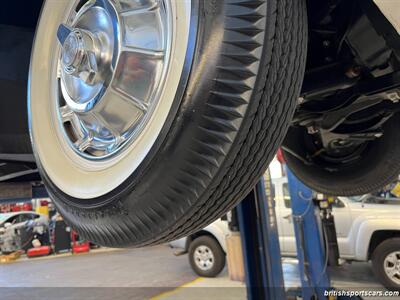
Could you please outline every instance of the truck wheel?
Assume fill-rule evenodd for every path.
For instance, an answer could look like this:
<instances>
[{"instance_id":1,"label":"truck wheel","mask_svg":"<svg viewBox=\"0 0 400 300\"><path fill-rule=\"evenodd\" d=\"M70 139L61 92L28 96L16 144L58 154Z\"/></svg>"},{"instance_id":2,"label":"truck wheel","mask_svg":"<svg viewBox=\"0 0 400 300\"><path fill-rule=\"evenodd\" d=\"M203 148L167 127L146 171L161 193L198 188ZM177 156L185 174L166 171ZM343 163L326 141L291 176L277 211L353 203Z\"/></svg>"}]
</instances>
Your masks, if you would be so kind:
<instances>
[{"instance_id":1,"label":"truck wheel","mask_svg":"<svg viewBox=\"0 0 400 300\"><path fill-rule=\"evenodd\" d=\"M190 243L189 250L189 261L192 268L197 275L204 277L215 277L222 271L225 266L225 254L219 243L212 237L208 236L202 236L197 238Z\"/></svg>"},{"instance_id":2,"label":"truck wheel","mask_svg":"<svg viewBox=\"0 0 400 300\"><path fill-rule=\"evenodd\" d=\"M378 191L383 187L393 182L398 178L400 171L400 141L398 137L400 130L400 114L396 114L388 121L383 125L383 136L375 140L353 147L343 148L338 152L330 153L323 148L318 147L315 140L308 134L304 128L296 127L290 128L283 144L283 153L288 166L301 181L314 190L330 195L341 196L352 196L361 195ZM299 159L300 156L305 159Z\"/></svg>"},{"instance_id":3,"label":"truck wheel","mask_svg":"<svg viewBox=\"0 0 400 300\"><path fill-rule=\"evenodd\" d=\"M386 240L377 246L373 253L372 258L372 263L374 272L376 276L385 287L391 290L400 290L400 238L393 238Z\"/></svg>"},{"instance_id":4,"label":"truck wheel","mask_svg":"<svg viewBox=\"0 0 400 300\"><path fill-rule=\"evenodd\" d=\"M302 82L305 65L307 35L306 9L304 0L230 0L180 1L158 0L130 1L113 0L79 1L45 1L36 35L31 65L29 90L30 128L35 153L42 177L50 195L59 211L80 236L97 244L109 246L142 246L174 240L205 227L236 205L254 185L265 170L284 137L291 119Z\"/></svg>"}]
</instances>

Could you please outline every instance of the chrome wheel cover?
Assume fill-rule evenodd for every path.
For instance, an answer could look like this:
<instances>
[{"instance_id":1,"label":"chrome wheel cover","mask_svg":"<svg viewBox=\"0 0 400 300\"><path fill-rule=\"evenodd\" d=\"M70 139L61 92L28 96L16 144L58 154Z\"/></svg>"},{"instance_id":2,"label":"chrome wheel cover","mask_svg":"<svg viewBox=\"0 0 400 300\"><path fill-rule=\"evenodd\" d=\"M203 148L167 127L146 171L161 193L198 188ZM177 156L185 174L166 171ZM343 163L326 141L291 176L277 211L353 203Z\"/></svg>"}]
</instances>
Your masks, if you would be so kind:
<instances>
[{"instance_id":1,"label":"chrome wheel cover","mask_svg":"<svg viewBox=\"0 0 400 300\"><path fill-rule=\"evenodd\" d=\"M43 11L35 40L30 73L29 107L30 128L36 154L50 179L64 192L76 198L94 198L110 192L130 176L147 155L161 130L171 108L182 74L188 45L191 16L191 1L151 0L90 0L82 5L82 1L47 0Z\"/></svg>"},{"instance_id":2,"label":"chrome wheel cover","mask_svg":"<svg viewBox=\"0 0 400 300\"><path fill-rule=\"evenodd\" d=\"M202 245L196 248L193 255L194 255L194 261L197 267L202 270L204 271L208 271L212 269L215 263L215 260L214 255L212 251L208 246Z\"/></svg>"},{"instance_id":3,"label":"chrome wheel cover","mask_svg":"<svg viewBox=\"0 0 400 300\"><path fill-rule=\"evenodd\" d=\"M385 257L384 264L384 270L389 279L393 281L395 284L400 285L400 251L396 251L391 253Z\"/></svg>"},{"instance_id":4,"label":"chrome wheel cover","mask_svg":"<svg viewBox=\"0 0 400 300\"><path fill-rule=\"evenodd\" d=\"M168 0L126 1L115 2L98 0L86 2L80 9L73 9L66 24L61 24L58 30L58 39L62 47L58 70L60 88L58 99L59 121L64 129L65 139L69 140L71 147L80 155L89 159L103 159L118 152L130 142L134 141L143 129L153 113L168 70L172 41L171 23L172 15L170 4Z\"/></svg>"}]
</instances>

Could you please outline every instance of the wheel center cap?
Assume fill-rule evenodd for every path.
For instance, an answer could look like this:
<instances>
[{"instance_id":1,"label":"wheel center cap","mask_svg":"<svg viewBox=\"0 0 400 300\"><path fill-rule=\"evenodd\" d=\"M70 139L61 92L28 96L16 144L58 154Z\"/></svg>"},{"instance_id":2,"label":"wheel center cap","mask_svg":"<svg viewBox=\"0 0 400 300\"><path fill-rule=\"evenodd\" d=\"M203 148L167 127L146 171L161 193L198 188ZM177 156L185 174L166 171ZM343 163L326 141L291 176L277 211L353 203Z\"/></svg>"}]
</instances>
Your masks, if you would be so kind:
<instances>
[{"instance_id":1,"label":"wheel center cap","mask_svg":"<svg viewBox=\"0 0 400 300\"><path fill-rule=\"evenodd\" d=\"M61 24L57 33L57 37L61 45L61 55L60 59L61 69L61 77L63 81L62 89L66 103L76 112L87 112L92 109L97 101L97 97L102 89L104 80L102 71L107 68L103 66L108 64L100 60L103 55L102 50L109 48L107 42L102 43L98 36L92 32L92 30L77 28L71 28L65 25ZM98 34L104 34L100 30Z\"/></svg>"},{"instance_id":2,"label":"wheel center cap","mask_svg":"<svg viewBox=\"0 0 400 300\"><path fill-rule=\"evenodd\" d=\"M85 70L90 70L84 66L84 60L88 53L89 50L84 36L89 34L82 32L78 29L72 30L65 39L62 45L62 64L65 72L71 75L79 76L79 72L80 73ZM86 37L86 39L90 39L90 37Z\"/></svg>"},{"instance_id":3,"label":"wheel center cap","mask_svg":"<svg viewBox=\"0 0 400 300\"><path fill-rule=\"evenodd\" d=\"M83 50L80 44L79 38L76 33L77 32L71 32L66 39L63 45L62 52L62 61L64 65L65 68L77 67L76 64L78 59L79 53Z\"/></svg>"}]
</instances>

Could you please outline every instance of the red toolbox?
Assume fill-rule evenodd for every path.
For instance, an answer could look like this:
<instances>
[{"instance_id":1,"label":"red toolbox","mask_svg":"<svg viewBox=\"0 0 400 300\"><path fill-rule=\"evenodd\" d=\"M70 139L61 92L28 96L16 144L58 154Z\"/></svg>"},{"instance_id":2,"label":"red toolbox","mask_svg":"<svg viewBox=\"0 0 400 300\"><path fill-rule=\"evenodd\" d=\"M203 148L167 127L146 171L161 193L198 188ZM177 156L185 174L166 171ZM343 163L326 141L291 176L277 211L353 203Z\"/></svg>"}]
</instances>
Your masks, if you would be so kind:
<instances>
[{"instance_id":1,"label":"red toolbox","mask_svg":"<svg viewBox=\"0 0 400 300\"><path fill-rule=\"evenodd\" d=\"M73 230L71 234L72 244L72 252L75 254L89 252L90 248L90 243L85 241L79 241L79 238L76 232L74 231Z\"/></svg>"},{"instance_id":2,"label":"red toolbox","mask_svg":"<svg viewBox=\"0 0 400 300\"><path fill-rule=\"evenodd\" d=\"M28 257L36 257L49 255L51 253L51 249L50 246L42 246L40 247L28 249L26 253Z\"/></svg>"},{"instance_id":3,"label":"red toolbox","mask_svg":"<svg viewBox=\"0 0 400 300\"><path fill-rule=\"evenodd\" d=\"M90 246L89 242L84 242L86 243L78 244L73 246L73 253L76 254L80 253L89 252L90 248Z\"/></svg>"}]
</instances>

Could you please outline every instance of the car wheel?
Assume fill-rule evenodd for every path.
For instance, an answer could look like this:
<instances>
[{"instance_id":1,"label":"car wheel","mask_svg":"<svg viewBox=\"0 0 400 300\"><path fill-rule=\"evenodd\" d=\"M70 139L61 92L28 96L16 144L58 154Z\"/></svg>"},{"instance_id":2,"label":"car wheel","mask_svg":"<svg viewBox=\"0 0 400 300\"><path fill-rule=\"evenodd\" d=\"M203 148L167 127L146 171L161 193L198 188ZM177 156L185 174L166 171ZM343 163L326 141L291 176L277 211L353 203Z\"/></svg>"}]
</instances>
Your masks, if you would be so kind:
<instances>
[{"instance_id":1,"label":"car wheel","mask_svg":"<svg viewBox=\"0 0 400 300\"><path fill-rule=\"evenodd\" d=\"M197 238L190 243L189 250L189 261L192 268L197 275L204 277L215 277L222 271L225 266L225 254L219 243L211 236L202 236Z\"/></svg>"},{"instance_id":2,"label":"car wheel","mask_svg":"<svg viewBox=\"0 0 400 300\"><path fill-rule=\"evenodd\" d=\"M382 242L382 243L377 246L373 253L372 258L373 269L376 276L386 288L393 290L400 290L400 238L392 238Z\"/></svg>"},{"instance_id":3,"label":"car wheel","mask_svg":"<svg viewBox=\"0 0 400 300\"><path fill-rule=\"evenodd\" d=\"M181 1L159 0L132 1L118 0L76 1L45 1L36 35L30 70L29 101L30 131L40 172L51 197L68 224L87 240L106 246L142 246L174 240L203 228L236 205L255 184L266 168L284 137L291 119L302 82L306 56L307 30L305 1L246 0L202 1Z\"/></svg>"},{"instance_id":4,"label":"car wheel","mask_svg":"<svg viewBox=\"0 0 400 300\"><path fill-rule=\"evenodd\" d=\"M294 127L290 129L283 143L283 153L288 166L300 180L313 189L326 194L338 196L352 196L361 195L378 191L383 187L393 182L398 178L400 171L400 142L397 135L400 131L400 115L396 114L389 119L383 126L383 135L377 139L359 144L354 145L350 143L334 149L330 151L325 148L321 148L321 143L311 135L307 133L306 129L299 127Z\"/></svg>"}]
</instances>

